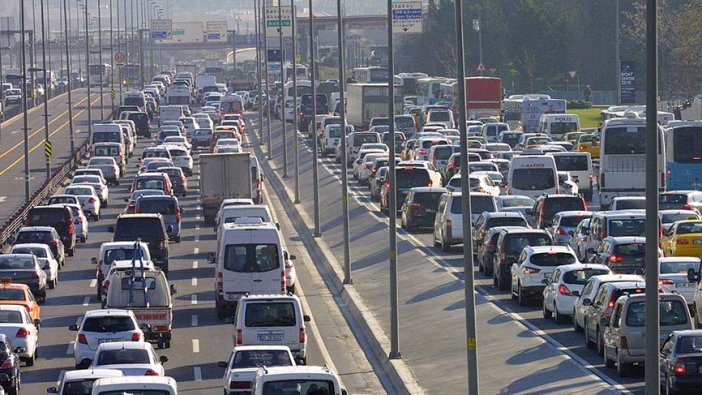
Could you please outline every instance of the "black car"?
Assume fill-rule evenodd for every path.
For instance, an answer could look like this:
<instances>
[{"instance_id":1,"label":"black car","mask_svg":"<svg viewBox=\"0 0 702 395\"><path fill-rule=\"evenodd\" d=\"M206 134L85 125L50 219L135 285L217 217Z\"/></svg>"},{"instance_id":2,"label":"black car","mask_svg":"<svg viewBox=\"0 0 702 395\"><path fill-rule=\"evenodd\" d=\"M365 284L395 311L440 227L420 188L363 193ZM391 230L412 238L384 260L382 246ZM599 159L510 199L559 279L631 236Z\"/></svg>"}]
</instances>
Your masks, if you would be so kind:
<instances>
[{"instance_id":1,"label":"black car","mask_svg":"<svg viewBox=\"0 0 702 395\"><path fill-rule=\"evenodd\" d=\"M507 290L511 283L511 268L512 264L518 262L518 259L524 247L531 246L541 246L554 245L553 239L549 233L541 229L503 229L497 240L495 254L493 260L493 283L501 290Z\"/></svg>"},{"instance_id":2,"label":"black car","mask_svg":"<svg viewBox=\"0 0 702 395\"><path fill-rule=\"evenodd\" d=\"M59 235L53 227L43 226L37 226L33 227L21 227L13 241L13 245L19 244L34 243L44 244L49 246L55 258L61 266L65 266L65 251L62 240Z\"/></svg>"},{"instance_id":3,"label":"black car","mask_svg":"<svg viewBox=\"0 0 702 395\"><path fill-rule=\"evenodd\" d=\"M169 244L166 226L160 214L121 214L117 219L116 226L107 228L109 232L114 233L112 241L133 241L140 240L148 244L151 257L157 267L160 267L167 275L169 264Z\"/></svg>"},{"instance_id":4,"label":"black car","mask_svg":"<svg viewBox=\"0 0 702 395\"><path fill-rule=\"evenodd\" d=\"M506 229L520 229L518 228L526 229L525 227L513 226L499 226L490 228L481 241L477 250L476 253L478 263L479 271L484 273L486 277L491 277L493 274L493 262L496 250L496 245L501 232Z\"/></svg>"},{"instance_id":5,"label":"black car","mask_svg":"<svg viewBox=\"0 0 702 395\"><path fill-rule=\"evenodd\" d=\"M127 117L127 119L133 121L135 125L137 135L145 138L150 139L151 137L151 127L149 114L145 112L130 112Z\"/></svg>"},{"instance_id":6,"label":"black car","mask_svg":"<svg viewBox=\"0 0 702 395\"><path fill-rule=\"evenodd\" d=\"M590 262L606 265L616 274L631 274L642 273L645 267L645 259L646 239L643 237L630 236L614 237L610 236L602 240L596 250L591 249L587 252L592 255Z\"/></svg>"},{"instance_id":7,"label":"black car","mask_svg":"<svg viewBox=\"0 0 702 395\"><path fill-rule=\"evenodd\" d=\"M675 331L669 335L662 343L659 355L659 359L660 369L663 375L664 380L661 380L661 384L664 388L663 393L676 393L681 390L686 390L697 391L702 385L702 372L699 371L702 366L702 350L699 345L702 344L702 330L686 330L684 331Z\"/></svg>"},{"instance_id":8,"label":"black car","mask_svg":"<svg viewBox=\"0 0 702 395\"><path fill-rule=\"evenodd\" d=\"M535 228L540 229L544 229L552 226L552 221L556 213L564 211L587 211L587 206L583 197L571 195L545 194L536 198L533 208L526 211L527 216L532 216L531 224Z\"/></svg>"},{"instance_id":9,"label":"black car","mask_svg":"<svg viewBox=\"0 0 702 395\"><path fill-rule=\"evenodd\" d=\"M420 228L433 227L438 207L439 200L442 194L448 191L442 187L416 187L410 189L407 194L406 199L401 209L401 227L411 231Z\"/></svg>"},{"instance_id":10,"label":"black car","mask_svg":"<svg viewBox=\"0 0 702 395\"><path fill-rule=\"evenodd\" d=\"M421 167L407 166L400 166L396 168L396 174L395 178L397 183L396 194L397 209L399 212L410 188L425 186L432 186L432 179L430 174L430 170ZM388 213L389 209L389 181L381 186L381 202L380 207L382 212Z\"/></svg>"},{"instance_id":11,"label":"black car","mask_svg":"<svg viewBox=\"0 0 702 395\"><path fill-rule=\"evenodd\" d=\"M300 115L298 118L298 129L302 132L307 133L310 122L314 116L312 113L312 94L302 94L299 107ZM327 95L318 93L316 96L316 105L315 109L317 115L326 114L329 112Z\"/></svg>"},{"instance_id":12,"label":"black car","mask_svg":"<svg viewBox=\"0 0 702 395\"><path fill-rule=\"evenodd\" d=\"M183 171L180 167L171 166L161 167L157 171L168 175L172 185L174 193L174 195L179 195L183 197L186 197L188 189L187 182L185 175Z\"/></svg>"},{"instance_id":13,"label":"black car","mask_svg":"<svg viewBox=\"0 0 702 395\"><path fill-rule=\"evenodd\" d=\"M483 212L478 218L473 225L472 233L473 245L473 251L476 255L485 236L491 228L507 226L517 226L529 228L526 218L520 212Z\"/></svg>"},{"instance_id":14,"label":"black car","mask_svg":"<svg viewBox=\"0 0 702 395\"><path fill-rule=\"evenodd\" d=\"M10 338L3 334L0 334L0 359L2 363L0 367L0 384L6 393L12 395L18 394L21 380L20 377L20 368L21 360L18 353L27 352L23 348L14 346Z\"/></svg>"},{"instance_id":15,"label":"black car","mask_svg":"<svg viewBox=\"0 0 702 395\"><path fill-rule=\"evenodd\" d=\"M58 233L62 241L65 252L70 256L74 255L77 241L76 230L71 209L67 207L51 205L52 206L37 206L30 209L25 222L25 226L48 226L54 228Z\"/></svg>"},{"instance_id":16,"label":"black car","mask_svg":"<svg viewBox=\"0 0 702 395\"><path fill-rule=\"evenodd\" d=\"M213 132L212 129L201 128L195 130L191 138L191 145L193 150L197 149L201 147L209 148L210 146L212 136Z\"/></svg>"}]
</instances>

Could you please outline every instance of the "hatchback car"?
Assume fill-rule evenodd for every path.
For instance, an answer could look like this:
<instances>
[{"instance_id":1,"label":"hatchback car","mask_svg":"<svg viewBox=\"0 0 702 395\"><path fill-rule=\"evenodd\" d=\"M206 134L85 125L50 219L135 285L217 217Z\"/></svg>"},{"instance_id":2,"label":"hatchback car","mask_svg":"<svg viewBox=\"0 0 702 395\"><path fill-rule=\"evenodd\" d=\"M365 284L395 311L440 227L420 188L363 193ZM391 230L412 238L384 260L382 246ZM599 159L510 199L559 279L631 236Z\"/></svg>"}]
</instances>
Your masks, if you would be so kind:
<instances>
[{"instance_id":1,"label":"hatchback car","mask_svg":"<svg viewBox=\"0 0 702 395\"><path fill-rule=\"evenodd\" d=\"M543 301L542 306L543 316L548 319L554 316L556 323L563 323L572 316L575 304L583 288L592 276L605 275L611 274L611 270L604 265L576 263L557 267L549 277L544 280L545 286L542 297Z\"/></svg>"},{"instance_id":2,"label":"hatchback car","mask_svg":"<svg viewBox=\"0 0 702 395\"><path fill-rule=\"evenodd\" d=\"M500 234L496 243L496 249L493 261L493 284L502 290L507 290L508 286L511 282L511 269L513 264L520 262L519 258L526 246L549 246L553 245L553 241L550 235L546 231L537 229L528 229L518 228L516 229L504 229Z\"/></svg>"},{"instance_id":3,"label":"hatchback car","mask_svg":"<svg viewBox=\"0 0 702 395\"><path fill-rule=\"evenodd\" d=\"M476 255L484 239L489 230L495 227L514 226L529 228L526 218L520 213L516 212L487 212L487 211L480 214L480 215L474 223L472 231L473 239L473 251Z\"/></svg>"},{"instance_id":4,"label":"hatchback car","mask_svg":"<svg viewBox=\"0 0 702 395\"><path fill-rule=\"evenodd\" d=\"M596 250L591 250L592 257L590 258L590 262L608 265L614 273L632 274L633 273L643 272L645 265L645 250L646 239L642 237L610 237L604 239L600 244ZM658 256L662 256L661 252Z\"/></svg>"},{"instance_id":5,"label":"hatchback car","mask_svg":"<svg viewBox=\"0 0 702 395\"><path fill-rule=\"evenodd\" d=\"M182 168L174 166L169 166L163 167L157 171L167 174L170 181L173 187L174 195L179 195L183 197L187 197L188 187L188 183Z\"/></svg>"},{"instance_id":6,"label":"hatchback car","mask_svg":"<svg viewBox=\"0 0 702 395\"><path fill-rule=\"evenodd\" d=\"M123 341L144 342L145 336L141 328L148 329L146 325L140 327L133 312L129 310L113 309L102 309L98 310L88 310L81 318L80 323L69 326L69 331L77 332L76 339L73 343L73 352L76 369L85 368L90 365L97 349L100 344L110 342Z\"/></svg>"},{"instance_id":7,"label":"hatchback car","mask_svg":"<svg viewBox=\"0 0 702 395\"><path fill-rule=\"evenodd\" d=\"M683 220L674 223L661 239L661 243L665 256L694 256L698 257L702 256L702 220Z\"/></svg>"},{"instance_id":8,"label":"hatchback car","mask_svg":"<svg viewBox=\"0 0 702 395\"><path fill-rule=\"evenodd\" d=\"M17 244L12 247L10 254L33 254L39 262L39 264L46 276L48 287L51 289L55 288L58 282L58 272L60 268L58 262L54 257L49 247L45 244L33 243L29 243L25 244Z\"/></svg>"},{"instance_id":9,"label":"hatchback car","mask_svg":"<svg viewBox=\"0 0 702 395\"><path fill-rule=\"evenodd\" d=\"M180 206L177 198L172 196L143 196L136 201L135 209L135 213L139 214L143 213L160 214L167 229L169 238L179 244L181 237L181 219L183 214L183 210Z\"/></svg>"},{"instance_id":10,"label":"hatchback car","mask_svg":"<svg viewBox=\"0 0 702 395\"><path fill-rule=\"evenodd\" d=\"M680 330L671 332L661 343L661 347L659 355L660 374L660 383L665 394L672 394L678 391L694 390L699 388L702 384L702 373L699 371L702 366L702 330Z\"/></svg>"},{"instance_id":11,"label":"hatchback car","mask_svg":"<svg viewBox=\"0 0 702 395\"><path fill-rule=\"evenodd\" d=\"M681 191L669 191L659 194L659 207L661 210L670 209L679 209L694 210L701 214L702 214L702 191L690 191L685 190Z\"/></svg>"},{"instance_id":12,"label":"hatchback car","mask_svg":"<svg viewBox=\"0 0 702 395\"><path fill-rule=\"evenodd\" d=\"M554 239L554 242L558 245L570 245L570 239L575 236L575 230L582 221L590 218L592 212L584 211L563 211L556 214L553 218L551 226L547 227L546 230L551 234Z\"/></svg>"},{"instance_id":13,"label":"hatchback car","mask_svg":"<svg viewBox=\"0 0 702 395\"><path fill-rule=\"evenodd\" d=\"M140 376L165 376L165 371L163 364L169 360L166 356L158 357L152 345L147 342L125 341L118 341L99 344L92 361L91 368L99 368L114 369L122 371L125 375Z\"/></svg>"},{"instance_id":14,"label":"hatchback car","mask_svg":"<svg viewBox=\"0 0 702 395\"><path fill-rule=\"evenodd\" d=\"M578 263L577 257L569 247L557 246L526 246L522 251L520 256L516 262L512 264L511 271L511 290L512 298L518 300L520 305L527 305L528 299L538 298L542 297L545 285L544 280L549 278L557 266L567 265Z\"/></svg>"},{"instance_id":15,"label":"hatchback car","mask_svg":"<svg viewBox=\"0 0 702 395\"><path fill-rule=\"evenodd\" d=\"M21 244L36 243L44 244L49 246L53 255L63 267L65 264L65 250L60 237L54 228L45 226L39 226L35 227L21 227L13 241L13 245Z\"/></svg>"}]
</instances>

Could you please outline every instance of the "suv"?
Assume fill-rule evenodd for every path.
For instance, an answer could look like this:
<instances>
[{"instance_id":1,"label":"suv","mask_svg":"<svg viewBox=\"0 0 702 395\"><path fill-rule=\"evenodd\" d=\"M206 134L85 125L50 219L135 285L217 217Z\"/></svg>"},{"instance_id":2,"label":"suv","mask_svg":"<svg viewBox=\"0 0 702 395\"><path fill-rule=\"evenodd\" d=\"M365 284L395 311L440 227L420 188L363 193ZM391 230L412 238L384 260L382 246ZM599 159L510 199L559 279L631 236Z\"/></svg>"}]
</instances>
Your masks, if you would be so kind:
<instances>
[{"instance_id":1,"label":"suv","mask_svg":"<svg viewBox=\"0 0 702 395\"><path fill-rule=\"evenodd\" d=\"M494 227L515 226L530 228L526 220L522 214L518 212L486 212L488 211L481 213L477 220L474 222L472 231L473 239L473 253L476 255L487 233Z\"/></svg>"},{"instance_id":2,"label":"suv","mask_svg":"<svg viewBox=\"0 0 702 395\"><path fill-rule=\"evenodd\" d=\"M527 246L523 249L517 262L513 263L511 267L511 294L513 299L517 299L519 304L523 306L527 304L529 297L539 299L542 297L545 286L544 280L550 277L557 266L570 265L578 262L577 258L572 250L566 246L554 246Z\"/></svg>"},{"instance_id":3,"label":"suv","mask_svg":"<svg viewBox=\"0 0 702 395\"><path fill-rule=\"evenodd\" d=\"M435 219L433 235L433 242L435 247L441 247L442 251L447 252L452 244L458 244L462 243L463 227L463 216L461 204L462 192L447 192L441 196ZM482 193L470 193L471 209L471 217L476 216L485 211L490 212L496 211L496 201L494 197L488 194Z\"/></svg>"},{"instance_id":4,"label":"suv","mask_svg":"<svg viewBox=\"0 0 702 395\"><path fill-rule=\"evenodd\" d=\"M40 206L34 207L29 210L25 224L27 226L48 226L54 228L60 236L65 252L70 256L74 255L77 242L76 230L71 209L64 206L55 206Z\"/></svg>"},{"instance_id":5,"label":"suv","mask_svg":"<svg viewBox=\"0 0 702 395\"><path fill-rule=\"evenodd\" d=\"M63 243L58 233L53 227L47 226L30 226L30 227L21 227L14 240L13 245L35 243L44 244L49 246L54 257L61 266L65 266L65 261L66 255Z\"/></svg>"},{"instance_id":6,"label":"suv","mask_svg":"<svg viewBox=\"0 0 702 395\"><path fill-rule=\"evenodd\" d=\"M644 282L643 277L638 275L631 275L609 274L607 275L601 275L593 276L589 278L580 292L578 297L574 304L572 316L573 320L573 329L577 332L582 332L584 324L584 318L589 306L584 305L583 302L586 299L592 301L602 285L609 283L633 281L638 282Z\"/></svg>"},{"instance_id":7,"label":"suv","mask_svg":"<svg viewBox=\"0 0 702 395\"><path fill-rule=\"evenodd\" d=\"M682 191L669 191L659 194L659 206L660 210L669 209L683 209L694 210L701 214L702 214L702 191L690 191L684 190Z\"/></svg>"},{"instance_id":8,"label":"suv","mask_svg":"<svg viewBox=\"0 0 702 395\"><path fill-rule=\"evenodd\" d=\"M406 196L406 199L401 208L401 226L409 231L419 228L426 227L433 227L438 206L441 195L447 191L442 187L415 187L410 189Z\"/></svg>"},{"instance_id":9,"label":"suv","mask_svg":"<svg viewBox=\"0 0 702 395\"><path fill-rule=\"evenodd\" d=\"M139 240L148 244L152 261L168 275L169 254L167 230L162 217L160 214L121 214L117 219L116 225L108 228L109 232L114 233L112 241L135 241Z\"/></svg>"},{"instance_id":10,"label":"suv","mask_svg":"<svg viewBox=\"0 0 702 395\"><path fill-rule=\"evenodd\" d=\"M310 322L310 317L303 314L302 308L299 298L294 295L259 294L243 296L238 304L235 322L235 345L284 345L289 347L292 353L300 364L306 364L307 355L306 351L307 337L305 322Z\"/></svg>"},{"instance_id":11,"label":"suv","mask_svg":"<svg viewBox=\"0 0 702 395\"><path fill-rule=\"evenodd\" d=\"M440 175L433 170L426 167L415 166L411 164L404 167L401 161L397 166L395 179L397 184L396 191L397 210L400 210L408 192L411 188L418 187L424 187L441 186L441 182ZM381 186L380 201L380 208L382 212L389 213L390 181L388 176L387 182Z\"/></svg>"},{"instance_id":12,"label":"suv","mask_svg":"<svg viewBox=\"0 0 702 395\"><path fill-rule=\"evenodd\" d=\"M181 239L181 221L183 210L180 206L177 198L172 196L143 196L136 201L135 209L135 213L153 213L162 215L164 223L168 230L169 239L179 243Z\"/></svg>"},{"instance_id":13,"label":"suv","mask_svg":"<svg viewBox=\"0 0 702 395\"><path fill-rule=\"evenodd\" d=\"M544 194L536 198L533 208L527 211L527 215L532 216L532 227L539 229L544 229L551 226L554 215L563 211L588 211L587 206L583 198L579 196L551 194Z\"/></svg>"},{"instance_id":14,"label":"suv","mask_svg":"<svg viewBox=\"0 0 702 395\"><path fill-rule=\"evenodd\" d=\"M526 229L518 228L516 229L506 229L501 232L497 239L493 261L493 282L500 290L506 290L511 280L511 268L512 264L516 263L524 248L528 246L546 246L553 245L553 241L550 235L546 231L539 229Z\"/></svg>"},{"instance_id":15,"label":"suv","mask_svg":"<svg viewBox=\"0 0 702 395\"><path fill-rule=\"evenodd\" d=\"M372 132L354 132L347 135L346 140L347 160L346 166L351 167L362 144L371 143L381 143L380 136L378 133ZM340 150L341 144L337 144L337 152ZM340 161L341 156L340 153L337 157L337 161Z\"/></svg>"}]
</instances>

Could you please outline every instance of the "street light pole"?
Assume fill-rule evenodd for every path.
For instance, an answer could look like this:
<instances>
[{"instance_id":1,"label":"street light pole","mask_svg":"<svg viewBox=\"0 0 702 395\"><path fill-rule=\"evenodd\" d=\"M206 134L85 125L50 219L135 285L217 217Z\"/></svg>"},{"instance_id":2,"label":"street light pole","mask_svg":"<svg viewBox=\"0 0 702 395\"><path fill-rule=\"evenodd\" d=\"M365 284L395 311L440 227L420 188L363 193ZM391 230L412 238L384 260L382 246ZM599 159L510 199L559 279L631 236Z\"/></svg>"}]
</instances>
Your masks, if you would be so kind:
<instances>
[{"instance_id":1,"label":"street light pole","mask_svg":"<svg viewBox=\"0 0 702 395\"><path fill-rule=\"evenodd\" d=\"M464 220L462 221L463 233L462 237L463 247L464 279L464 296L466 304L465 310L466 318L466 335L468 378L468 384L467 393L471 395L477 395L479 392L476 332L475 299L473 261L473 254L470 217L471 209L469 182L469 177L466 122L467 118L465 83L464 41L462 1L455 1L455 8L456 44L457 58L456 62L458 97L460 148L460 173L462 190L461 199L461 208Z\"/></svg>"},{"instance_id":2,"label":"street light pole","mask_svg":"<svg viewBox=\"0 0 702 395\"><path fill-rule=\"evenodd\" d=\"M312 126L314 129L312 139L312 146L313 150L312 159L313 183L314 226L314 237L321 237L320 220L319 187L318 162L318 137L316 127L316 120L317 114L316 103L315 64L314 41L314 26L313 7L312 0L309 0L308 8L309 10L309 48L310 59L309 59L311 74L310 72L312 92L312 115L313 113Z\"/></svg>"},{"instance_id":3,"label":"street light pole","mask_svg":"<svg viewBox=\"0 0 702 395\"><path fill-rule=\"evenodd\" d=\"M114 81L114 52L113 29L113 0L109 0L110 20L110 63L111 67L110 78L111 110L112 118L115 114L115 104Z\"/></svg>"},{"instance_id":4,"label":"street light pole","mask_svg":"<svg viewBox=\"0 0 702 395\"><path fill-rule=\"evenodd\" d=\"M261 19L260 24L263 24L262 31L263 29L264 51L264 57L263 55L265 72L264 74L266 96L267 118L267 153L268 151L267 159L272 160L271 114L270 97L268 70L268 53L267 30L265 16L265 2L260 0L261 8Z\"/></svg>"},{"instance_id":5,"label":"street light pole","mask_svg":"<svg viewBox=\"0 0 702 395\"><path fill-rule=\"evenodd\" d=\"M43 97L44 111L44 123L45 145L49 145L49 125L48 102L47 66L46 49L45 21L44 8L44 0L40 0L40 6L41 10L40 14L41 20L42 48L42 54L43 82L45 91ZM45 156L46 177L48 181L51 177L51 163L50 156L46 155Z\"/></svg>"},{"instance_id":6,"label":"street light pole","mask_svg":"<svg viewBox=\"0 0 702 395\"><path fill-rule=\"evenodd\" d=\"M294 177L294 204L300 204L299 176L299 151L298 146L299 142L298 135L298 113L297 109L298 103L297 76L297 66L296 27L296 9L293 0L291 0L291 18L292 40L292 57L293 79L294 102L293 107L293 131L294 167L295 174ZM314 95L312 99L313 103L315 100Z\"/></svg>"},{"instance_id":7,"label":"street light pole","mask_svg":"<svg viewBox=\"0 0 702 395\"><path fill-rule=\"evenodd\" d=\"M66 60L66 72L68 76L67 81L68 114L69 120L69 124L70 146L71 154L75 154L74 130L72 106L73 108L71 88L72 90L71 65L71 59L69 47L68 11L67 6L68 0L63 0L63 7L64 11L63 15L64 19L64 30L66 38L65 42Z\"/></svg>"},{"instance_id":8,"label":"street light pole","mask_svg":"<svg viewBox=\"0 0 702 395\"><path fill-rule=\"evenodd\" d=\"M117 44L118 52L122 52L121 42L120 17L120 11L119 4L120 0L116 0L117 2L116 10L117 22ZM122 84L123 80L122 71L124 66L118 66L119 67L118 76L119 101L119 103L122 103L122 96L123 92ZM125 58L124 64L128 63ZM126 49L125 52L126 55ZM114 84L114 79L113 82ZM113 115L114 117L114 112Z\"/></svg>"},{"instance_id":9,"label":"street light pole","mask_svg":"<svg viewBox=\"0 0 702 395\"><path fill-rule=\"evenodd\" d=\"M90 65L90 47L88 23L88 1L84 0L84 4L85 10L84 14L85 18L85 28L86 50L86 58L87 80L87 107L88 129L88 134L89 136L92 128L92 105L91 100Z\"/></svg>"},{"instance_id":10,"label":"street light pole","mask_svg":"<svg viewBox=\"0 0 702 395\"><path fill-rule=\"evenodd\" d=\"M24 175L25 197L25 201L30 201L30 179L29 156L28 120L27 97L26 98L27 86L27 76L26 53L26 42L25 37L26 33L25 26L25 0L20 0L20 12L21 34L21 52L22 74L22 82L23 86L22 97L23 124L24 144Z\"/></svg>"},{"instance_id":11,"label":"street light pole","mask_svg":"<svg viewBox=\"0 0 702 395\"><path fill-rule=\"evenodd\" d=\"M260 10L257 3L257 0L254 0L254 23L256 42L256 60L257 64L256 79L257 92L259 104L258 119L259 117L259 146L263 145L263 125L262 86L261 53L259 22L260 14Z\"/></svg>"},{"instance_id":12,"label":"street light pole","mask_svg":"<svg viewBox=\"0 0 702 395\"><path fill-rule=\"evenodd\" d=\"M51 53L51 29L50 20L51 22L49 7L50 1L47 1L46 6L47 17L46 22L46 29L47 33L46 35L49 41L47 49L46 48L47 53L47 57L48 69L44 67L45 71L44 75L46 81L46 71L52 70ZM53 93L53 88L52 84L54 79L50 79L50 84L44 83L45 87L45 94L50 95ZM42 9L43 12L43 6ZM42 30L43 33L43 27Z\"/></svg>"},{"instance_id":13,"label":"street light pole","mask_svg":"<svg viewBox=\"0 0 702 395\"><path fill-rule=\"evenodd\" d=\"M342 0L337 0L337 11L338 47L339 58L338 69L339 77L340 111L341 143L341 161L342 167L341 171L342 179L342 228L344 259L344 284L352 284L350 256L350 247L348 197L348 165L346 139L347 134L346 127L346 111L344 90L345 88L344 36L343 21L343 7Z\"/></svg>"},{"instance_id":14,"label":"street light pole","mask_svg":"<svg viewBox=\"0 0 702 395\"><path fill-rule=\"evenodd\" d=\"M287 93L285 90L286 77L284 64L285 56L283 37L282 5L282 0L278 0L278 27L280 51L280 71L282 90L281 110L282 114L282 133L283 165L283 178L288 178L287 144L287 128L286 101Z\"/></svg>"},{"instance_id":15,"label":"street light pole","mask_svg":"<svg viewBox=\"0 0 702 395\"><path fill-rule=\"evenodd\" d=\"M102 44L101 15L101 0L97 0L97 6L98 10L97 14L98 16L98 45L99 49L98 54L98 61L100 68L100 108L101 120L105 120L104 113L104 89L105 81L104 83L105 72L102 61L102 54L103 48Z\"/></svg>"}]
</instances>

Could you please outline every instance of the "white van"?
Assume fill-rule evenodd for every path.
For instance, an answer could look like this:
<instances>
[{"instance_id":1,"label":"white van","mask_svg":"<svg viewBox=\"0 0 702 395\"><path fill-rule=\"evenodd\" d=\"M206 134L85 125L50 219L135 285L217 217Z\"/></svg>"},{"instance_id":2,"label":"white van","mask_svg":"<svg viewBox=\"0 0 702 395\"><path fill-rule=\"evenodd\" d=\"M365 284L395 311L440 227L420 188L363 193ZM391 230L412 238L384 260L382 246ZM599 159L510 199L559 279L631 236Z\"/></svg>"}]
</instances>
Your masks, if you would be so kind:
<instances>
[{"instance_id":1,"label":"white van","mask_svg":"<svg viewBox=\"0 0 702 395\"><path fill-rule=\"evenodd\" d=\"M554 157L558 171L566 171L570 173L573 181L577 184L579 192L583 194L587 201L591 201L593 196L594 184L595 180L593 170L591 156L590 152L556 152L549 154Z\"/></svg>"},{"instance_id":2,"label":"white van","mask_svg":"<svg viewBox=\"0 0 702 395\"><path fill-rule=\"evenodd\" d=\"M574 131L580 131L580 127L579 116L575 114L544 114L540 116L538 132L546 134L554 140L562 140L563 134Z\"/></svg>"},{"instance_id":3,"label":"white van","mask_svg":"<svg viewBox=\"0 0 702 395\"><path fill-rule=\"evenodd\" d=\"M510 130L508 123L493 122L491 123L486 123L481 126L481 135L489 142L497 142L498 137L501 132L508 131Z\"/></svg>"},{"instance_id":4,"label":"white van","mask_svg":"<svg viewBox=\"0 0 702 395\"><path fill-rule=\"evenodd\" d=\"M294 393L305 394L314 394L347 395L347 390L341 387L341 381L338 375L326 366L293 366L289 367L276 367L260 368L255 379L253 395L276 394L285 394L292 393L286 390L290 388L295 389Z\"/></svg>"},{"instance_id":5,"label":"white van","mask_svg":"<svg viewBox=\"0 0 702 395\"><path fill-rule=\"evenodd\" d=\"M124 137L121 126L110 122L111 123L96 123L90 126L90 141L91 145L97 143L110 142L114 142L122 144L126 151L126 146Z\"/></svg>"},{"instance_id":6,"label":"white van","mask_svg":"<svg viewBox=\"0 0 702 395\"><path fill-rule=\"evenodd\" d=\"M184 115L182 107L179 105L166 105L164 106L160 106L159 109L160 123L167 121L179 121Z\"/></svg>"},{"instance_id":7,"label":"white van","mask_svg":"<svg viewBox=\"0 0 702 395\"><path fill-rule=\"evenodd\" d=\"M174 395L178 395L177 383L172 377L164 376L127 376L123 377L102 378L95 381L92 388L92 395L134 394L147 394Z\"/></svg>"},{"instance_id":8,"label":"white van","mask_svg":"<svg viewBox=\"0 0 702 395\"><path fill-rule=\"evenodd\" d=\"M559 193L559 188L556 163L552 156L540 155L526 155L524 156L515 156L512 161L508 176L508 194L513 195L524 195L531 198L535 198L545 193L550 194L554 194Z\"/></svg>"},{"instance_id":9,"label":"white van","mask_svg":"<svg viewBox=\"0 0 702 395\"><path fill-rule=\"evenodd\" d=\"M259 204L261 205L234 205L225 207L220 210L217 216L216 233L217 231L217 244L218 246L221 239L224 224L234 223L241 218L259 218L266 223L272 223L272 216L268 205Z\"/></svg>"},{"instance_id":10,"label":"white van","mask_svg":"<svg viewBox=\"0 0 702 395\"><path fill-rule=\"evenodd\" d=\"M221 238L216 255L212 253L207 254L210 263L216 264L214 283L216 298L216 308L218 317L223 318L235 308L241 297L247 294L281 294L286 292L286 277L283 242L281 234L275 225L271 223L265 223L259 218L239 218L234 224L223 224Z\"/></svg>"}]
</instances>

